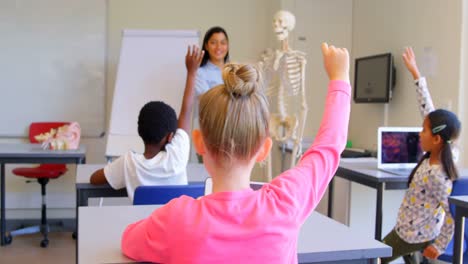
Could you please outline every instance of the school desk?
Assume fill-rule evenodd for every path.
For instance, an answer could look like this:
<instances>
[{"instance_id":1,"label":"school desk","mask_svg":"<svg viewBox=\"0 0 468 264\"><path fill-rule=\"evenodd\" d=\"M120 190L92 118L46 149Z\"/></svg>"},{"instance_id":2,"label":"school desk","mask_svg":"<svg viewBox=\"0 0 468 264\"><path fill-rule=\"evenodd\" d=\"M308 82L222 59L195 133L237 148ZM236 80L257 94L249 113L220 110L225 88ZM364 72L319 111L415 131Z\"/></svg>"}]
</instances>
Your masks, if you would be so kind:
<instances>
[{"instance_id":1,"label":"school desk","mask_svg":"<svg viewBox=\"0 0 468 264\"><path fill-rule=\"evenodd\" d=\"M0 208L1 213L0 218L0 243L3 247L6 243L6 239L5 234L6 230L5 207L5 192L6 188L5 181L5 164L38 163L48 163L63 164L74 163L78 164L85 163L85 147L81 146L76 150L63 150L59 151L55 150L43 150L40 144L20 143L0 143L0 191L1 195Z\"/></svg>"},{"instance_id":2,"label":"school desk","mask_svg":"<svg viewBox=\"0 0 468 264\"><path fill-rule=\"evenodd\" d=\"M314 211L301 228L298 240L298 263L377 263L377 258L391 256L391 247L371 238L362 237L359 233L346 226ZM153 210L160 206L154 205L147 205L143 206L116 206L94 207L79 207L80 218L79 222L78 263L88 264L97 263L135 263L123 255L120 249L121 235L127 225L149 216Z\"/></svg>"},{"instance_id":3,"label":"school desk","mask_svg":"<svg viewBox=\"0 0 468 264\"><path fill-rule=\"evenodd\" d=\"M90 178L93 172L104 167L107 164L83 164L77 166L76 187L76 219L77 227L78 229L79 207L82 206L88 206L88 202L89 198L106 197L128 197L126 188L115 190L109 184L99 185L94 185L90 184ZM195 163L188 163L187 168L187 176L189 184L193 184L204 183L206 178L210 177L203 164ZM72 236L78 240L79 240L75 231Z\"/></svg>"},{"instance_id":4,"label":"school desk","mask_svg":"<svg viewBox=\"0 0 468 264\"><path fill-rule=\"evenodd\" d=\"M376 240L381 240L382 236L383 200L383 190L403 190L407 189L407 183L409 175L405 176L397 175L377 169L377 158L342 158L338 169L335 175L338 177L376 189L376 206L375 227L375 231L374 235ZM333 210L333 189L334 181L333 178L329 186L328 203L328 216L331 217ZM464 177L468 176L468 169L459 169L460 177Z\"/></svg>"},{"instance_id":5,"label":"school desk","mask_svg":"<svg viewBox=\"0 0 468 264\"><path fill-rule=\"evenodd\" d=\"M94 185L90 184L90 178L93 172L104 167L107 164L85 164L77 166L76 187L76 193L77 197L76 201L77 205L76 207L83 206L88 206L88 198L103 197L124 197L128 196L125 188L118 190L114 190L109 184L99 185ZM187 176L189 184L204 183L205 179L209 176L203 164L195 163L188 163L187 168Z\"/></svg>"},{"instance_id":6,"label":"school desk","mask_svg":"<svg viewBox=\"0 0 468 264\"><path fill-rule=\"evenodd\" d=\"M401 176L381 171L377 169L377 158L341 158L339 167L335 175L335 176L376 189L376 214L375 231L374 236L376 240L381 240L382 226L382 216L383 190L403 190L407 188L408 176ZM328 200L327 215L332 219L333 213L334 185L334 179L333 177L328 187ZM308 149L312 141L308 140L303 142L302 151L304 152ZM292 144L286 144L282 153L289 152L292 148Z\"/></svg>"},{"instance_id":7,"label":"school desk","mask_svg":"<svg viewBox=\"0 0 468 264\"><path fill-rule=\"evenodd\" d=\"M335 175L341 178L364 185L368 187L376 189L376 206L375 227L374 238L377 240L381 240L382 234L382 225L383 211L382 207L383 201L383 194L384 190L402 190L407 189L408 176L401 176L382 171L377 169L377 159L373 158L342 158L338 169ZM329 186L328 201L328 216L331 217L333 212L334 179L332 179Z\"/></svg>"}]
</instances>

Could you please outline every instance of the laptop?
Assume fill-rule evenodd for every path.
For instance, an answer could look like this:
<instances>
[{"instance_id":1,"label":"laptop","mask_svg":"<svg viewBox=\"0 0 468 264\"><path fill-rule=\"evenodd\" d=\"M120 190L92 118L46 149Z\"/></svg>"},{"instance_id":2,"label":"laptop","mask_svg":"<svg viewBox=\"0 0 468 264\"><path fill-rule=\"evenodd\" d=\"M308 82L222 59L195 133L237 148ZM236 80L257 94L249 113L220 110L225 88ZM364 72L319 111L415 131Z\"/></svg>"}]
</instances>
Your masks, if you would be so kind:
<instances>
[{"instance_id":1,"label":"laptop","mask_svg":"<svg viewBox=\"0 0 468 264\"><path fill-rule=\"evenodd\" d=\"M422 129L421 127L378 127L378 148L377 153L378 165L378 169L390 173L401 176L409 176L411 172L417 164L423 153L420 142L419 134Z\"/></svg>"},{"instance_id":2,"label":"laptop","mask_svg":"<svg viewBox=\"0 0 468 264\"><path fill-rule=\"evenodd\" d=\"M211 177L207 177L205 181L205 190L204 195L208 195L212 193L213 184L212 179ZM250 182L250 186L253 190L257 190L261 188L265 183L263 182Z\"/></svg>"}]
</instances>

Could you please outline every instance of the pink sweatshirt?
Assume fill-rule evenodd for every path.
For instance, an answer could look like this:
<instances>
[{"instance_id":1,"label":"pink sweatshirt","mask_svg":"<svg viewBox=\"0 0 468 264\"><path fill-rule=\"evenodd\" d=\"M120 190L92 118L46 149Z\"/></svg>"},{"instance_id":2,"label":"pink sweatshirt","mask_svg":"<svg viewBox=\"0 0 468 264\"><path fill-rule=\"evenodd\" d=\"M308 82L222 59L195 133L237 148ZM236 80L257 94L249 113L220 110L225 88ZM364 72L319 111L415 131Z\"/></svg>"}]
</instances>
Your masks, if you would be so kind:
<instances>
[{"instance_id":1,"label":"pink sweatshirt","mask_svg":"<svg viewBox=\"0 0 468 264\"><path fill-rule=\"evenodd\" d=\"M325 109L322 122L314 143L304 154L297 166L283 173L257 191L249 189L233 192L224 192L216 193L197 199L185 196L172 200L166 205L154 211L151 216L128 226L124 232L121 245L123 253L134 260L162 263L297 263L297 246L298 234L301 226L319 202L326 190L339 165L340 155L345 146L350 110L350 85L342 81L331 81L329 85Z\"/></svg>"}]
</instances>

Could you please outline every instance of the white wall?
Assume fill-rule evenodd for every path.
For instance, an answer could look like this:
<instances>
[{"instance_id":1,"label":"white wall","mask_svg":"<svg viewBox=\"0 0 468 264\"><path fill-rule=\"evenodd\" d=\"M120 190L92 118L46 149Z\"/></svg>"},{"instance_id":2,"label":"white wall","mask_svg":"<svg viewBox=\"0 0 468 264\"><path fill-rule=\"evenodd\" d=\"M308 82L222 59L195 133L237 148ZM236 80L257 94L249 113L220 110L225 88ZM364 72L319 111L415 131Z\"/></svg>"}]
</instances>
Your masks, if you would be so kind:
<instances>
[{"instance_id":1,"label":"white wall","mask_svg":"<svg viewBox=\"0 0 468 264\"><path fill-rule=\"evenodd\" d=\"M293 35L294 44L293 48L307 53L306 78L306 91L307 103L309 108L305 130L304 137L313 138L317 133L323 113L325 105L325 100L328 84L328 78L324 69L321 50L320 46L322 42L327 42L339 47L344 47L351 51L352 49L352 0L296 0L294 4L294 12L297 25ZM338 178L335 182L334 218L343 223L348 223L349 182ZM318 211L325 214L327 213L328 199L327 193L317 208Z\"/></svg>"},{"instance_id":2,"label":"white wall","mask_svg":"<svg viewBox=\"0 0 468 264\"><path fill-rule=\"evenodd\" d=\"M468 94L466 86L468 85L468 2L463 0L462 5L462 39L460 61L460 82L459 86L458 107L458 111L460 119L462 123L462 134L459 140L459 144L462 150L463 150L460 164L464 166L464 167L468 167L468 138L467 140L468 130L467 126L468 124L468 107L466 104Z\"/></svg>"},{"instance_id":3,"label":"white wall","mask_svg":"<svg viewBox=\"0 0 468 264\"><path fill-rule=\"evenodd\" d=\"M461 0L450 1L424 0L407 1L403 0L386 1L382 0L355 0L353 7L353 47L352 54L354 58L381 53L390 52L394 55L397 72L397 80L393 99L388 105L387 126L419 126L422 122L417 106L414 85L411 77L404 66L401 56L405 46L412 46L414 50L423 74L428 74L427 79L432 96L436 107L449 108L458 114L459 100L460 59L461 41ZM349 137L356 146L375 149L377 127L383 125L386 118L384 114L384 104L354 104L352 108L351 122ZM431 75L425 59L430 57L434 58L434 70Z\"/></svg>"}]
</instances>

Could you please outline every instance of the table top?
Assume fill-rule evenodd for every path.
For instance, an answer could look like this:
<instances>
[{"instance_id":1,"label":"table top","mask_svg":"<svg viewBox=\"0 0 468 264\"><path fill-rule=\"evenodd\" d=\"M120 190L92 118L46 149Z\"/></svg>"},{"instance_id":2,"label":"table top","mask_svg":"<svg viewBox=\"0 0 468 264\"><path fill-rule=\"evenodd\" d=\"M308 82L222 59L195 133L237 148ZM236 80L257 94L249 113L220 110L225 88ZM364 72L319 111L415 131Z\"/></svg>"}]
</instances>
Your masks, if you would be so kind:
<instances>
[{"instance_id":1,"label":"table top","mask_svg":"<svg viewBox=\"0 0 468 264\"><path fill-rule=\"evenodd\" d=\"M448 198L450 203L451 203L457 206L461 207L468 208L468 196L464 195L462 196L451 196Z\"/></svg>"},{"instance_id":2,"label":"table top","mask_svg":"<svg viewBox=\"0 0 468 264\"><path fill-rule=\"evenodd\" d=\"M148 205L146 206L117 206L95 207L79 207L79 237L78 244L79 263L132 263L132 261L124 256L120 250L121 235L126 226L131 223L149 216L154 209L161 205ZM301 229L298 241L298 258L300 263L355 259L364 259L391 256L391 248L372 238L363 237L356 231L329 218L318 213L314 212L306 221Z\"/></svg>"},{"instance_id":3,"label":"table top","mask_svg":"<svg viewBox=\"0 0 468 264\"><path fill-rule=\"evenodd\" d=\"M85 158L86 150L84 146L79 146L79 148L75 150L57 150L43 149L41 144L20 143L0 143L0 158Z\"/></svg>"},{"instance_id":4,"label":"table top","mask_svg":"<svg viewBox=\"0 0 468 264\"><path fill-rule=\"evenodd\" d=\"M405 183L408 181L409 175L399 175L393 174L377 168L377 158L341 158L339 168L337 174L346 174L345 176L351 177L360 178L373 182L398 183ZM460 177L468 177L468 168L459 168Z\"/></svg>"},{"instance_id":5,"label":"table top","mask_svg":"<svg viewBox=\"0 0 468 264\"><path fill-rule=\"evenodd\" d=\"M378 169L377 166L377 158L341 158L339 168L337 174L344 173L350 176L358 177L375 182L401 182L405 183L408 181L409 175L398 175Z\"/></svg>"}]
</instances>

